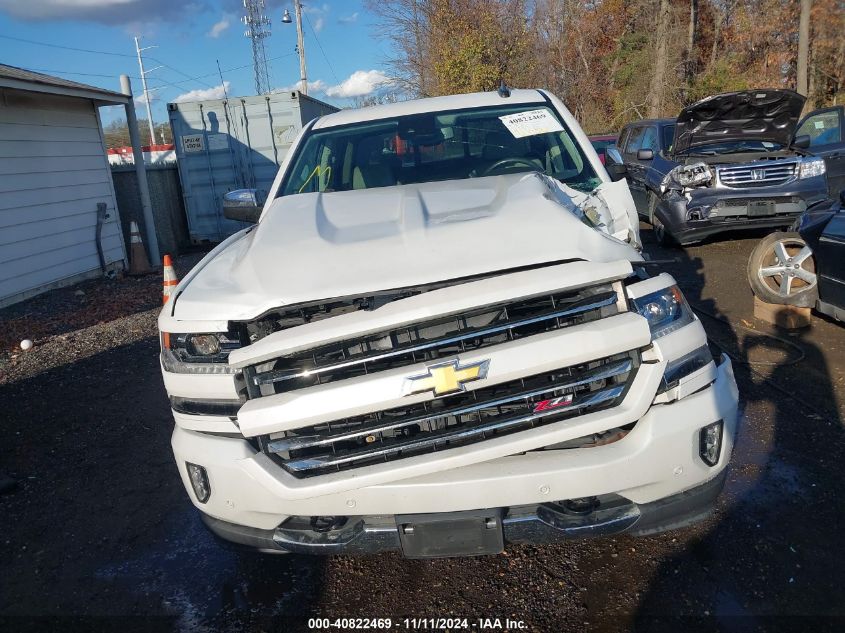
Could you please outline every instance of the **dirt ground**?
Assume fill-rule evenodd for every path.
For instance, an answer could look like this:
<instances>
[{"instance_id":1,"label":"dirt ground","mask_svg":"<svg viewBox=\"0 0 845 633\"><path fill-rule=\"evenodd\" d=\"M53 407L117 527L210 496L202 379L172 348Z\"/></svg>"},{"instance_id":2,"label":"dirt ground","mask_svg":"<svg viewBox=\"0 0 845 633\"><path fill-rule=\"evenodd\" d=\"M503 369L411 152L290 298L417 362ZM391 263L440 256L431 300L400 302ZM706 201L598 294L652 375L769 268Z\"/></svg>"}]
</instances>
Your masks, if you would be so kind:
<instances>
[{"instance_id":1,"label":"dirt ground","mask_svg":"<svg viewBox=\"0 0 845 633\"><path fill-rule=\"evenodd\" d=\"M14 480L0 497L0 630L226 630L307 631L309 617L459 617L521 620L529 631L845 631L845 498L841 464L845 446L845 328L816 314L812 328L794 333L779 332L755 319L743 268L757 238L745 236L667 252L649 244L653 257L679 259L670 266L716 344L733 357L741 396L742 422L726 488L714 517L695 527L651 537L574 541L547 547L512 546L504 554L487 558L410 561L395 555L324 558L241 554L220 547L202 526L178 478L169 445L173 423L159 373L155 325L160 289L157 278L92 283L54 293L0 312L0 475ZM27 336L37 341L31 353L12 352L16 341ZM182 274L196 261L195 255L177 262Z\"/></svg>"}]
</instances>

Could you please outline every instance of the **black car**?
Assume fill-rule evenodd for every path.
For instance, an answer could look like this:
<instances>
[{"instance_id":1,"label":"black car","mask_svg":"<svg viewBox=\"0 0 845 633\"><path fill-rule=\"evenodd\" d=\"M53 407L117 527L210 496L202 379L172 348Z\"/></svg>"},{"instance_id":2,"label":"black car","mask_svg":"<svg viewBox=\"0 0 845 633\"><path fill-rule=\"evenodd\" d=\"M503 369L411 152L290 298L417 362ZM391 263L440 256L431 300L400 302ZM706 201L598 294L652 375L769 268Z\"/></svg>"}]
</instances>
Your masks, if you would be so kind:
<instances>
[{"instance_id":1,"label":"black car","mask_svg":"<svg viewBox=\"0 0 845 633\"><path fill-rule=\"evenodd\" d=\"M748 279L753 291L761 300L771 303L814 308L841 321L845 321L845 189L836 203L828 202L815 205L806 210L794 227L795 231L786 233L774 233L767 236L756 246L749 259Z\"/></svg>"},{"instance_id":2,"label":"black car","mask_svg":"<svg viewBox=\"0 0 845 633\"><path fill-rule=\"evenodd\" d=\"M665 119L634 122L622 129L619 142L619 154L608 153L608 164L622 160L639 214L654 225L654 234L660 242L689 244L721 231L760 227L787 228L809 206L829 197L831 191L845 186L845 145L842 141L843 119L841 106L813 112L799 122L805 98L792 90L766 90L725 93L705 99L685 108L675 120Z\"/></svg>"}]
</instances>

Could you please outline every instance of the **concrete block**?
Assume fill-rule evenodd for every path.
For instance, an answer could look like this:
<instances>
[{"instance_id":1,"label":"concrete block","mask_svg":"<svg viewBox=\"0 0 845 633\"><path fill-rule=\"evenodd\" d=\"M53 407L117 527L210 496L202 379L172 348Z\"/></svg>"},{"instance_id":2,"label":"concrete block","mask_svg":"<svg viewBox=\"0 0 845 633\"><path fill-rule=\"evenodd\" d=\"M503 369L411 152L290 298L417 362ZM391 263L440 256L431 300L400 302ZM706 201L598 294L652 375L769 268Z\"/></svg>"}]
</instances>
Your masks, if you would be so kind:
<instances>
[{"instance_id":1,"label":"concrete block","mask_svg":"<svg viewBox=\"0 0 845 633\"><path fill-rule=\"evenodd\" d=\"M811 308L773 304L761 301L758 297L754 296L754 316L759 319L763 320L782 328L792 330L805 328L811 325Z\"/></svg>"}]
</instances>

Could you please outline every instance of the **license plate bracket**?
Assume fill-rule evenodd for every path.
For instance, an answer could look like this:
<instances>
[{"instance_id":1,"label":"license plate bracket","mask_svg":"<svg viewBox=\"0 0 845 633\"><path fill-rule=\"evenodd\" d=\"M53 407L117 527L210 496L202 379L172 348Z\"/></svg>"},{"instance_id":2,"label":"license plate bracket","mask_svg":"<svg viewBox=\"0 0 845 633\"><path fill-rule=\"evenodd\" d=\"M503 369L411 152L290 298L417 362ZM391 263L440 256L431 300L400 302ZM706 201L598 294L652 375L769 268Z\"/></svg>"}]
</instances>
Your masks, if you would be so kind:
<instances>
[{"instance_id":1,"label":"license plate bracket","mask_svg":"<svg viewBox=\"0 0 845 633\"><path fill-rule=\"evenodd\" d=\"M504 550L501 510L490 510L447 513L407 515L396 515L396 522L403 553L408 558L438 558L458 556L476 556L497 554Z\"/></svg>"},{"instance_id":2,"label":"license plate bracket","mask_svg":"<svg viewBox=\"0 0 845 633\"><path fill-rule=\"evenodd\" d=\"M748 217L766 217L775 215L776 211L774 200L758 200L756 201L749 201L747 205L747 213Z\"/></svg>"}]
</instances>

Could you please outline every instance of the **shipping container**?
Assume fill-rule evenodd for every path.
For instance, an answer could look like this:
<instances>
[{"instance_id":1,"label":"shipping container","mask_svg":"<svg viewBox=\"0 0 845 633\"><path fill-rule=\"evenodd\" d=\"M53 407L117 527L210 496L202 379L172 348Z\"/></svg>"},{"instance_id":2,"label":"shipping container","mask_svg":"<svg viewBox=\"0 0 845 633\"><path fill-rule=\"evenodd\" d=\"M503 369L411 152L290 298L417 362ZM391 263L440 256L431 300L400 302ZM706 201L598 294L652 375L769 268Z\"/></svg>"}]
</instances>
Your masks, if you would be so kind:
<instances>
[{"instance_id":1,"label":"shipping container","mask_svg":"<svg viewBox=\"0 0 845 633\"><path fill-rule=\"evenodd\" d=\"M219 242L247 225L222 217L222 196L229 191L245 188L257 189L263 201L291 144L302 128L312 119L337 111L336 107L304 95L297 91L266 95L168 104L169 119L173 135L190 237L193 242Z\"/></svg>"}]
</instances>

